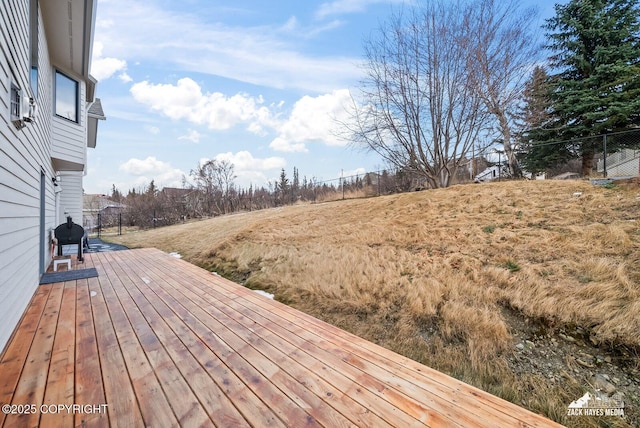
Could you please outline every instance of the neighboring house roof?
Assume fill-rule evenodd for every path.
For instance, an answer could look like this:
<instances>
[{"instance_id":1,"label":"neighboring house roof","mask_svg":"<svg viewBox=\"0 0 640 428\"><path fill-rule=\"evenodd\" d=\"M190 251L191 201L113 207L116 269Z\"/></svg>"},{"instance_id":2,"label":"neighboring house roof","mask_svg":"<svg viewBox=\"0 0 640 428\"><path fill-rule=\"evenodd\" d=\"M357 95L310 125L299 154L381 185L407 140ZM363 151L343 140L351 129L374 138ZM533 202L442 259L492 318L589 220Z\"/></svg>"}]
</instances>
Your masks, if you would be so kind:
<instances>
[{"instance_id":1,"label":"neighboring house roof","mask_svg":"<svg viewBox=\"0 0 640 428\"><path fill-rule=\"evenodd\" d=\"M552 177L552 179L557 180L563 180L576 179L580 178L580 174L573 172L566 172Z\"/></svg>"},{"instance_id":2,"label":"neighboring house roof","mask_svg":"<svg viewBox=\"0 0 640 428\"><path fill-rule=\"evenodd\" d=\"M483 181L481 180L491 179L495 178L494 172L498 173L500 168L497 166L491 166L476 175L475 179L478 180Z\"/></svg>"},{"instance_id":3,"label":"neighboring house roof","mask_svg":"<svg viewBox=\"0 0 640 428\"><path fill-rule=\"evenodd\" d=\"M98 120L106 120L100 99L96 98L87 111L88 123L87 146L91 148L95 148L97 141L97 136Z\"/></svg>"},{"instance_id":4,"label":"neighboring house roof","mask_svg":"<svg viewBox=\"0 0 640 428\"><path fill-rule=\"evenodd\" d=\"M90 107L88 111L88 115L95 117L97 119L106 119L101 102L100 98L96 98L95 100Z\"/></svg>"},{"instance_id":5,"label":"neighboring house roof","mask_svg":"<svg viewBox=\"0 0 640 428\"><path fill-rule=\"evenodd\" d=\"M97 194L83 194L83 212L99 212L104 210L108 208L124 208L127 206L112 200L105 195Z\"/></svg>"}]
</instances>

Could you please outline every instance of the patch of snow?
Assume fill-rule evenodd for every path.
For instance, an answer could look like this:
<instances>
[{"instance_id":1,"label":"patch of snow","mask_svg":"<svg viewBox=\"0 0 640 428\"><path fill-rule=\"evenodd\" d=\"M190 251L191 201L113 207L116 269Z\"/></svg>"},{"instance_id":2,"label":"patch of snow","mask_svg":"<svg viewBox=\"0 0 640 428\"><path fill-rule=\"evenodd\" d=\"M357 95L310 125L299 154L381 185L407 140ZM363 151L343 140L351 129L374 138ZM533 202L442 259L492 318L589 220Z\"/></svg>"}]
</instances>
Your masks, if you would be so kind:
<instances>
[{"instance_id":1,"label":"patch of snow","mask_svg":"<svg viewBox=\"0 0 640 428\"><path fill-rule=\"evenodd\" d=\"M169 255L176 258L181 259L182 257L179 253L175 252L171 252L170 254L169 252Z\"/></svg>"},{"instance_id":2,"label":"patch of snow","mask_svg":"<svg viewBox=\"0 0 640 428\"><path fill-rule=\"evenodd\" d=\"M145 277L140 278L144 281L142 282L145 282L145 284L150 284L151 281L147 278Z\"/></svg>"},{"instance_id":3,"label":"patch of snow","mask_svg":"<svg viewBox=\"0 0 640 428\"><path fill-rule=\"evenodd\" d=\"M91 291L90 294L91 297L93 297L97 296L97 292L95 291Z\"/></svg>"},{"instance_id":4,"label":"patch of snow","mask_svg":"<svg viewBox=\"0 0 640 428\"><path fill-rule=\"evenodd\" d=\"M255 292L261 295L271 299L274 299L274 294L271 294L266 292L262 290L252 290Z\"/></svg>"}]
</instances>

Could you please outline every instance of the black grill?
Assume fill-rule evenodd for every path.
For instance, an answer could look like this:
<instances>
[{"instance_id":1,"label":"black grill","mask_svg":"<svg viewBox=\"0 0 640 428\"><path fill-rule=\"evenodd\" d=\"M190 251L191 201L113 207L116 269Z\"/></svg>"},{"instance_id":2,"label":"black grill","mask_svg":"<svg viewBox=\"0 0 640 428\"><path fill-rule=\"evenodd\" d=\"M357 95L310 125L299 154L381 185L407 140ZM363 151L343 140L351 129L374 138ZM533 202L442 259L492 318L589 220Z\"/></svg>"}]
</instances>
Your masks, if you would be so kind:
<instances>
[{"instance_id":1,"label":"black grill","mask_svg":"<svg viewBox=\"0 0 640 428\"><path fill-rule=\"evenodd\" d=\"M83 227L77 224L73 223L71 217L67 217L67 222L57 226L54 232L57 242L58 252L57 250L58 256L62 256L62 247L65 245L78 245L78 260L83 262L83 243L85 235L85 231Z\"/></svg>"}]
</instances>

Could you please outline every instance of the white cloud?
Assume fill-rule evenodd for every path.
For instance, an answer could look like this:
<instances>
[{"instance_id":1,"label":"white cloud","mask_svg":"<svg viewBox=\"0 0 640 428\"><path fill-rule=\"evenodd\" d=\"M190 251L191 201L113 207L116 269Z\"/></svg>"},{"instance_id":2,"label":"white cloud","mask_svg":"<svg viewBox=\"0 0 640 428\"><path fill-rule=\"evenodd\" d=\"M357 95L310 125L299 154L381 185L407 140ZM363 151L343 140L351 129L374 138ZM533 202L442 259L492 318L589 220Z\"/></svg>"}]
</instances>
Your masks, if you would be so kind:
<instances>
[{"instance_id":1,"label":"white cloud","mask_svg":"<svg viewBox=\"0 0 640 428\"><path fill-rule=\"evenodd\" d=\"M325 2L320 5L316 12L316 17L319 19L325 19L327 16L361 12L365 10L369 6L373 4L384 3L403 3L407 0L333 0L335 1Z\"/></svg>"},{"instance_id":2,"label":"white cloud","mask_svg":"<svg viewBox=\"0 0 640 428\"><path fill-rule=\"evenodd\" d=\"M363 167L359 167L359 168L348 170L340 171L340 172L336 174L336 176L349 177L358 175L362 175L366 174L367 170Z\"/></svg>"},{"instance_id":3,"label":"white cloud","mask_svg":"<svg viewBox=\"0 0 640 428\"><path fill-rule=\"evenodd\" d=\"M181 140L186 140L191 141L195 143L199 143L202 136L202 134L201 134L195 130L193 130L189 129L187 134L179 137L178 139Z\"/></svg>"},{"instance_id":4,"label":"white cloud","mask_svg":"<svg viewBox=\"0 0 640 428\"><path fill-rule=\"evenodd\" d=\"M296 102L288 119L278 127L278 136L271 142L270 147L275 150L285 152L307 152L306 144L314 142L322 143L331 146L346 146L346 142L338 137L340 130L340 122L345 122L349 120L349 107L352 102L349 90L341 89L333 92L315 97L305 96Z\"/></svg>"},{"instance_id":5,"label":"white cloud","mask_svg":"<svg viewBox=\"0 0 640 428\"><path fill-rule=\"evenodd\" d=\"M118 78L124 83L129 83L133 81L133 80L126 72L122 72L124 73L119 74Z\"/></svg>"},{"instance_id":6,"label":"white cloud","mask_svg":"<svg viewBox=\"0 0 640 428\"><path fill-rule=\"evenodd\" d=\"M102 57L103 44L99 42L95 42L93 48L93 57L91 63L91 75L95 77L99 81L105 80L111 77L119 71L123 72L120 76L121 80L123 74L126 76L124 72L128 66L125 60L109 57Z\"/></svg>"},{"instance_id":7,"label":"white cloud","mask_svg":"<svg viewBox=\"0 0 640 428\"><path fill-rule=\"evenodd\" d=\"M238 94L228 97L219 92L209 93L203 93L201 88L196 82L189 78L183 78L178 80L176 85L170 84L153 84L146 81L134 84L130 91L135 100L173 119L183 119L196 124L205 125L214 130L225 130L241 123L247 124L247 130L257 134L263 133L264 126L273 126L273 119L268 108L261 105L265 101L260 97L252 97L245 94Z\"/></svg>"},{"instance_id":8,"label":"white cloud","mask_svg":"<svg viewBox=\"0 0 640 428\"><path fill-rule=\"evenodd\" d=\"M230 162L234 165L234 172L237 177L235 182L238 186L247 188L251 185L260 187L266 185L269 180L268 176L276 175L274 173L287 165L286 159L279 157L255 158L249 151L240 151L236 153L229 152L216 155L214 159L218 161L226 160ZM201 163L205 162L209 159L201 159Z\"/></svg>"},{"instance_id":9,"label":"white cloud","mask_svg":"<svg viewBox=\"0 0 640 428\"><path fill-rule=\"evenodd\" d=\"M299 25L297 18L295 16L291 16L284 25L281 29L284 31L294 31L298 29Z\"/></svg>"},{"instance_id":10,"label":"white cloud","mask_svg":"<svg viewBox=\"0 0 640 428\"><path fill-rule=\"evenodd\" d=\"M158 127L149 125L145 125L144 128L146 130L150 133L154 135L158 135L160 131L160 130Z\"/></svg>"},{"instance_id":11,"label":"white cloud","mask_svg":"<svg viewBox=\"0 0 640 428\"><path fill-rule=\"evenodd\" d=\"M155 156L150 156L145 159L140 159L132 158L120 165L119 170L131 176L135 177L134 183L135 187L144 187L153 179L156 186L160 188L165 187L177 187L181 186L182 178L185 173L179 169L172 167L169 163L159 160Z\"/></svg>"},{"instance_id":12,"label":"white cloud","mask_svg":"<svg viewBox=\"0 0 640 428\"><path fill-rule=\"evenodd\" d=\"M276 88L298 88L315 92L326 92L336 87L346 87L361 78L361 71L358 67L359 57L318 56L304 53L299 50L298 37L291 38L291 31L304 31L294 18L283 25L234 26L209 21L188 10L178 12L159 9L158 2L135 0L118 0L101 4L95 39L105 46L105 56L144 63L160 63L167 68L215 75L239 81Z\"/></svg>"},{"instance_id":13,"label":"white cloud","mask_svg":"<svg viewBox=\"0 0 640 428\"><path fill-rule=\"evenodd\" d=\"M281 157L255 158L249 151L240 151L235 154L231 152L223 153L218 154L215 158L215 160L226 160L234 164L236 172L249 171L267 171L282 168L286 166L286 160Z\"/></svg>"}]
</instances>

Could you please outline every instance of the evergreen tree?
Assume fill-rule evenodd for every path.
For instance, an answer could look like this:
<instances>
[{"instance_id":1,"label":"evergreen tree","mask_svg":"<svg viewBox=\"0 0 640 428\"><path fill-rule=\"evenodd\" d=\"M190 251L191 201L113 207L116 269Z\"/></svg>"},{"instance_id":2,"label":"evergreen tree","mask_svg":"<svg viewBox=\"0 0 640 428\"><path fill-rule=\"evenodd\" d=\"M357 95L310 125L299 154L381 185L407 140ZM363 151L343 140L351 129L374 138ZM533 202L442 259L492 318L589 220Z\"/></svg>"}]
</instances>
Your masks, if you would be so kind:
<instances>
[{"instance_id":1,"label":"evergreen tree","mask_svg":"<svg viewBox=\"0 0 640 428\"><path fill-rule=\"evenodd\" d=\"M280 194L280 196L282 204L284 204L286 199L285 199L287 192L289 188L289 180L286 175L284 168L282 168L279 180L276 184L276 189Z\"/></svg>"},{"instance_id":2,"label":"evergreen tree","mask_svg":"<svg viewBox=\"0 0 640 428\"><path fill-rule=\"evenodd\" d=\"M158 190L155 184L155 181L153 180L152 179L146 191L148 197L151 198L155 198L156 194L157 194Z\"/></svg>"},{"instance_id":3,"label":"evergreen tree","mask_svg":"<svg viewBox=\"0 0 640 428\"><path fill-rule=\"evenodd\" d=\"M523 103L517 116L518 126L524 131L521 138L524 142L531 137L536 135L536 131L545 127L551 117L550 110L549 77L545 68L541 66L536 66L532 72L530 80L526 82L523 92Z\"/></svg>"},{"instance_id":4,"label":"evergreen tree","mask_svg":"<svg viewBox=\"0 0 640 428\"><path fill-rule=\"evenodd\" d=\"M123 197L121 193L116 187L114 183L112 186L112 190L111 199L116 202L120 203Z\"/></svg>"},{"instance_id":5,"label":"evergreen tree","mask_svg":"<svg viewBox=\"0 0 640 428\"><path fill-rule=\"evenodd\" d=\"M299 176L299 172L297 168L295 167L294 166L293 173L293 184L292 182L293 189L296 193L297 192L300 186Z\"/></svg>"},{"instance_id":6,"label":"evergreen tree","mask_svg":"<svg viewBox=\"0 0 640 428\"><path fill-rule=\"evenodd\" d=\"M521 130L519 139L522 147L528 149L521 162L526 171L535 173L544 171L549 165L564 162L573 157L572 153L567 151L566 148L552 142L544 142L549 132L547 128L554 121L550 103L550 80L546 69L540 66L535 66L530 79L526 84L523 93L523 102L518 115L518 124Z\"/></svg>"},{"instance_id":7,"label":"evergreen tree","mask_svg":"<svg viewBox=\"0 0 640 428\"><path fill-rule=\"evenodd\" d=\"M540 135L540 141L564 141L556 146L557 153L549 158L548 166L569 156L582 156L582 175L590 175L595 152L601 141L588 138L640 125L640 12L637 0L571 0L566 5L555 5L556 16L548 20L546 26L549 41L548 48L554 53L550 58L552 69L557 71L550 79L550 98L554 120L545 126L546 132Z\"/></svg>"}]
</instances>

